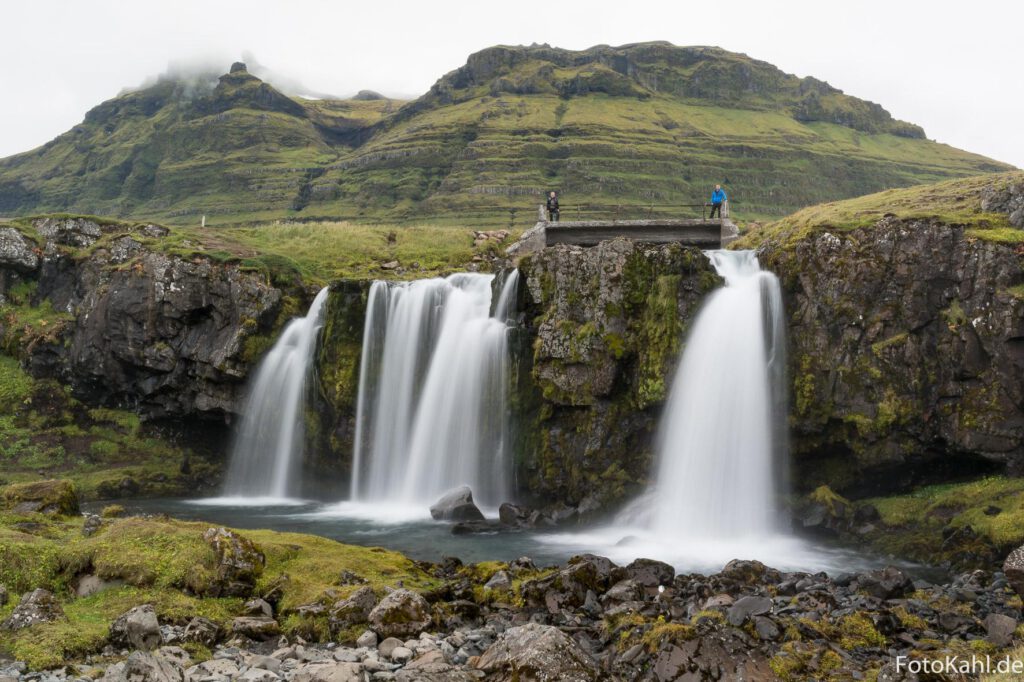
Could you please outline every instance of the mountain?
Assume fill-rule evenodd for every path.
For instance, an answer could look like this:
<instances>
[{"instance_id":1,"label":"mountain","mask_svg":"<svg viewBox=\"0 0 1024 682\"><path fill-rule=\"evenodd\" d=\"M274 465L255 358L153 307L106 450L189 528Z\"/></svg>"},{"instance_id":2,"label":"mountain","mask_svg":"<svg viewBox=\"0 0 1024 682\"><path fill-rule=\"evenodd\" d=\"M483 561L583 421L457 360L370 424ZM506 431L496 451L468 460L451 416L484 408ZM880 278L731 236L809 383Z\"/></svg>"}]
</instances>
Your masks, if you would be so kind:
<instances>
[{"instance_id":1,"label":"mountain","mask_svg":"<svg viewBox=\"0 0 1024 682\"><path fill-rule=\"evenodd\" d=\"M508 207L519 207L520 224L530 222L544 189L561 189L565 213L594 215L622 204L635 215L643 207L701 203L713 183L722 182L729 190L734 214L752 219L785 214L804 206L885 189L1010 169L1006 164L927 140L921 127L895 119L879 105L852 97L820 80L792 76L767 63L714 47L677 47L663 42L573 51L542 46L489 48L470 56L464 66L442 77L426 94L411 103L392 100L367 91L347 101L290 98L237 64L215 82L168 77L94 107L79 125L36 150L0 160L0 214L19 215L49 211L71 211L192 223L202 214L218 224L287 217L482 223L509 219Z\"/></svg>"}]
</instances>

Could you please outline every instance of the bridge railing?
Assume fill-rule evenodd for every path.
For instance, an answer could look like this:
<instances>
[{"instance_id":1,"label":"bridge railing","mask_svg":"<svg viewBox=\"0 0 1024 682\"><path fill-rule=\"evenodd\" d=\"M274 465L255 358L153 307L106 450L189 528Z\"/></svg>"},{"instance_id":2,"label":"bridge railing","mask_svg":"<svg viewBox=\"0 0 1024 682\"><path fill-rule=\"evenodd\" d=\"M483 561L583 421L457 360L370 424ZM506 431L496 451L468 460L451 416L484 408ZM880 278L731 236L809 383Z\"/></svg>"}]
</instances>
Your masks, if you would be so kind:
<instances>
[{"instance_id":1,"label":"bridge railing","mask_svg":"<svg viewBox=\"0 0 1024 682\"><path fill-rule=\"evenodd\" d=\"M639 220L668 217L679 218L696 217L698 210L701 219L708 219L711 207L711 203L695 203L691 204L621 204L613 205L591 204L560 204L560 219L573 221L594 220ZM545 203L538 206L538 220L547 221L548 217ZM721 218L729 217L728 200L722 205Z\"/></svg>"}]
</instances>

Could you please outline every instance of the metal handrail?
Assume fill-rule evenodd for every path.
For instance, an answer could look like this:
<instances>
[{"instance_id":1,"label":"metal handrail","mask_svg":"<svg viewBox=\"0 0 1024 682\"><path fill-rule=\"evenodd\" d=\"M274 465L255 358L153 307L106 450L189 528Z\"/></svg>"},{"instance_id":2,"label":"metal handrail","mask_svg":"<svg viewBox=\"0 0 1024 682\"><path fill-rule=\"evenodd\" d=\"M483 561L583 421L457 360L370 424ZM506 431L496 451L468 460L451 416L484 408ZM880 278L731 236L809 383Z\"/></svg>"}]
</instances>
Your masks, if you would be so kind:
<instances>
[{"instance_id":1,"label":"metal handrail","mask_svg":"<svg viewBox=\"0 0 1024 682\"><path fill-rule=\"evenodd\" d=\"M652 218L656 209L670 209L674 211L681 209L701 209L701 219L707 219L709 203L679 204L619 204L615 205L587 204L560 205L560 216L575 213L576 220L581 220L583 215L606 215L611 214L613 220L618 220L625 212L632 219ZM728 201L723 208L723 218L728 216ZM546 216L546 205L541 203L540 208L542 213Z\"/></svg>"}]
</instances>

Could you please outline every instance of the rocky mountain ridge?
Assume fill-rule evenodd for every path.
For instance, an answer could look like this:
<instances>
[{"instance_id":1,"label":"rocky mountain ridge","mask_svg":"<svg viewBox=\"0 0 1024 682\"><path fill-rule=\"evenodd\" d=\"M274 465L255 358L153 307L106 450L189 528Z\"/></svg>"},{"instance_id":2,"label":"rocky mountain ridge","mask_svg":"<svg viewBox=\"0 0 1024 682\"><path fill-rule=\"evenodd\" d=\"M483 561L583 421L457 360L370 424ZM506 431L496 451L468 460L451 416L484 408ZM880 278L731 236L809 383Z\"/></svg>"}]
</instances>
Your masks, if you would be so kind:
<instances>
[{"instance_id":1,"label":"rocky mountain ridge","mask_svg":"<svg viewBox=\"0 0 1024 682\"><path fill-rule=\"evenodd\" d=\"M920 127L893 119L881 106L849 96L821 81L788 75L767 63L717 48L646 43L617 47L601 46L577 52L541 46L488 48L470 56L464 66L440 78L426 95L407 103L366 95L347 100L291 98L251 74L239 62L216 81L167 77L98 105L74 128L38 149L0 160L0 216L63 211L196 224L206 215L210 222L234 224L280 218L452 222L475 226L531 217L545 188L560 188L564 199L596 213L622 207L630 211L680 210L675 206L698 203L716 181L728 185L735 214L753 217L784 215L800 207L896 186L1009 169L1003 164L926 140Z\"/></svg>"}]
</instances>

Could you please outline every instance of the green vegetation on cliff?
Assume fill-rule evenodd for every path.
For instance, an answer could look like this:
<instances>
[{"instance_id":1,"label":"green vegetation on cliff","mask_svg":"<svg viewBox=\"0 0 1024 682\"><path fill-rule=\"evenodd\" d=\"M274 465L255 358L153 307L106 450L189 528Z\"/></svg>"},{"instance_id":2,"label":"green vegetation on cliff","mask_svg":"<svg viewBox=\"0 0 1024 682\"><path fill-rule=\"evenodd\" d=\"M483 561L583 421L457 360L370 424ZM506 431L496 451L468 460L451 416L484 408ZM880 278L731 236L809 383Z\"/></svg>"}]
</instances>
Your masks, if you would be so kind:
<instances>
[{"instance_id":1,"label":"green vegetation on cliff","mask_svg":"<svg viewBox=\"0 0 1024 682\"><path fill-rule=\"evenodd\" d=\"M244 71L185 82L165 77L148 88L123 94L92 109L81 124L42 147L0 161L0 214L70 211L153 218L176 224L198 224L203 214L211 223L232 224L286 218L504 226L512 219L519 228L531 223L543 189L560 188L568 210L581 203L588 214L621 206L637 212L651 205L679 205L703 201L709 187L720 180L729 186L735 214L747 218L783 215L803 206L882 189L1008 169L1006 165L927 140L919 126L893 119L881 106L846 95L822 81L785 74L770 64L716 48L649 43L615 47L602 46L576 52L543 46L490 48L469 56L466 65L440 78L427 94L408 104L387 99L318 101L289 98Z\"/></svg>"},{"instance_id":2,"label":"green vegetation on cliff","mask_svg":"<svg viewBox=\"0 0 1024 682\"><path fill-rule=\"evenodd\" d=\"M196 482L214 476L215 470L204 458L195 456L186 448L171 444L167 438L152 428L143 428L137 415L129 411L88 407L69 395L68 389L52 380L35 380L26 373L14 358L0 354L0 483L29 482L56 475L73 480L80 494L86 499L184 494L195 489Z\"/></svg>"},{"instance_id":3,"label":"green vegetation on cliff","mask_svg":"<svg viewBox=\"0 0 1024 682\"><path fill-rule=\"evenodd\" d=\"M1007 214L983 210L983 195L986 190L1024 182L1024 171L1001 173L946 181L934 184L888 190L864 196L812 206L801 210L787 217L751 231L735 244L733 248L755 248L768 240L780 240L791 245L818 231L848 231L870 227L889 214L903 220L930 219L941 223L968 227L969 235L982 240L1013 244L1024 243L1024 230L1013 227Z\"/></svg>"}]
</instances>

